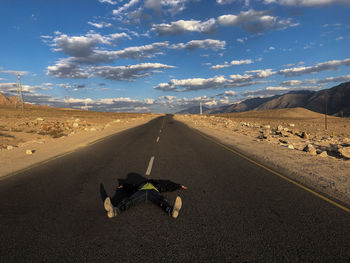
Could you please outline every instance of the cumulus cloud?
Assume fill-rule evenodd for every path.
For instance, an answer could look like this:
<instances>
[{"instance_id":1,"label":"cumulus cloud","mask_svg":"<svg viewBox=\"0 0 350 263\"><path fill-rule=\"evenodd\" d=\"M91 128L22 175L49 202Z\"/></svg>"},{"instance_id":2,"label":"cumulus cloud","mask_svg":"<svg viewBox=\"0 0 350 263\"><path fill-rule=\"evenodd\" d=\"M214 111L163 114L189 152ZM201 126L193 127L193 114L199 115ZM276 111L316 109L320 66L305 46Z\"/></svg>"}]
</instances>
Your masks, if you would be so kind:
<instances>
[{"instance_id":1,"label":"cumulus cloud","mask_svg":"<svg viewBox=\"0 0 350 263\"><path fill-rule=\"evenodd\" d=\"M293 22L290 18L285 19L281 19L277 17L269 15L269 11L258 11L251 9L247 11L243 11L236 15L231 14L219 16L217 19L218 24L222 26L237 26L241 27L246 31L252 33L258 33L263 32L267 30L282 30L291 27L298 26L299 24Z\"/></svg>"},{"instance_id":2,"label":"cumulus cloud","mask_svg":"<svg viewBox=\"0 0 350 263\"><path fill-rule=\"evenodd\" d=\"M169 24L164 23L160 24L154 24L152 27L152 31L156 31L159 36L170 35L183 34L187 32L198 32L202 33L207 34L214 32L217 26L214 18L208 20L203 22L196 20L180 20L173 22Z\"/></svg>"},{"instance_id":3,"label":"cumulus cloud","mask_svg":"<svg viewBox=\"0 0 350 263\"><path fill-rule=\"evenodd\" d=\"M138 0L130 0L130 1L126 3L122 6L117 9L113 10L113 15L119 15L127 10L131 7L135 5L140 1Z\"/></svg>"},{"instance_id":4,"label":"cumulus cloud","mask_svg":"<svg viewBox=\"0 0 350 263\"><path fill-rule=\"evenodd\" d=\"M84 79L94 77L101 77L105 79L120 81L134 81L140 78L150 76L157 72L161 69L166 69L175 68L174 66L157 63L143 63L134 65L120 66L101 66L81 67L78 65L70 62L66 60L61 60L54 66L49 66L47 69L47 74L59 78L65 78Z\"/></svg>"},{"instance_id":5,"label":"cumulus cloud","mask_svg":"<svg viewBox=\"0 0 350 263\"><path fill-rule=\"evenodd\" d=\"M125 66L118 66L114 67L110 66L100 66L94 68L94 74L103 78L108 79L122 81L135 81L135 80L146 76L150 76L153 74L152 70L153 70L176 68L173 66L157 63L142 63L140 64Z\"/></svg>"},{"instance_id":6,"label":"cumulus cloud","mask_svg":"<svg viewBox=\"0 0 350 263\"><path fill-rule=\"evenodd\" d=\"M258 11L251 9L247 11L243 11L235 15L231 14L219 16L217 19L213 18L206 20L208 21L190 20L180 20L172 22L169 24L164 23L160 24L154 24L151 31L155 31L159 36L182 34L189 32L197 32L206 34L214 32L218 26L233 26L242 27L246 31L252 33L259 33L268 30L282 30L291 27L297 26L300 24L294 22L289 18L283 19L270 15L269 16L269 11Z\"/></svg>"},{"instance_id":7,"label":"cumulus cloud","mask_svg":"<svg viewBox=\"0 0 350 263\"><path fill-rule=\"evenodd\" d=\"M61 52L67 55L74 57L87 57L93 55L95 49L98 44L113 45L113 42L121 38L130 38L129 34L123 33L116 33L104 36L97 33L92 32L88 33L84 36L70 36L57 32L55 37L53 39L53 46L55 47L54 51Z\"/></svg>"},{"instance_id":8,"label":"cumulus cloud","mask_svg":"<svg viewBox=\"0 0 350 263\"><path fill-rule=\"evenodd\" d=\"M116 1L108 0L99 0L100 3L107 3L113 5L117 4L117 2Z\"/></svg>"},{"instance_id":9,"label":"cumulus cloud","mask_svg":"<svg viewBox=\"0 0 350 263\"><path fill-rule=\"evenodd\" d=\"M303 67L297 67L280 70L278 73L285 76L299 76L305 74L317 73L322 71L331 70L337 70L339 66L350 66L350 59L346 59L342 60L335 60L319 63L313 66L306 67L302 66Z\"/></svg>"},{"instance_id":10,"label":"cumulus cloud","mask_svg":"<svg viewBox=\"0 0 350 263\"><path fill-rule=\"evenodd\" d=\"M222 49L225 49L226 41L223 41L211 39L206 39L204 40L192 40L185 44L186 43L180 43L171 45L171 48L174 49L187 49L192 50L200 48L205 49L211 49L215 51Z\"/></svg>"},{"instance_id":11,"label":"cumulus cloud","mask_svg":"<svg viewBox=\"0 0 350 263\"><path fill-rule=\"evenodd\" d=\"M27 71L11 70L5 70L0 67L0 73L12 75L18 75L18 74L22 76L27 75L30 73Z\"/></svg>"},{"instance_id":12,"label":"cumulus cloud","mask_svg":"<svg viewBox=\"0 0 350 263\"><path fill-rule=\"evenodd\" d=\"M217 69L226 68L238 65L251 64L254 62L250 59L246 59L244 60L232 60L230 63L226 62L224 64L220 64L212 66L211 69Z\"/></svg>"},{"instance_id":13,"label":"cumulus cloud","mask_svg":"<svg viewBox=\"0 0 350 263\"><path fill-rule=\"evenodd\" d=\"M196 78L177 80L179 79L171 79L170 82L166 83L161 83L154 87L153 88L158 90L167 91L174 91L178 92L187 91L199 90L208 89L215 89L222 88L224 84L225 84L227 80L222 76L214 76L216 77L204 79L206 78Z\"/></svg>"},{"instance_id":14,"label":"cumulus cloud","mask_svg":"<svg viewBox=\"0 0 350 263\"><path fill-rule=\"evenodd\" d=\"M323 84L331 82L345 82L350 81L350 75L342 75L344 76L330 77L323 79L316 79L298 80L290 80L281 82L280 85L285 86L289 86L287 87L294 86L306 85L315 84Z\"/></svg>"},{"instance_id":15,"label":"cumulus cloud","mask_svg":"<svg viewBox=\"0 0 350 263\"><path fill-rule=\"evenodd\" d=\"M166 40L165 42L156 42L151 44L140 46L135 46L116 51L96 50L95 53L106 58L113 59L130 58L135 59L150 58L154 56L156 54L163 54L163 49L168 48L169 44Z\"/></svg>"},{"instance_id":16,"label":"cumulus cloud","mask_svg":"<svg viewBox=\"0 0 350 263\"><path fill-rule=\"evenodd\" d=\"M88 22L88 24L95 27L100 29L103 28L107 27L111 27L113 25L110 23L104 22L96 23L92 22Z\"/></svg>"},{"instance_id":17,"label":"cumulus cloud","mask_svg":"<svg viewBox=\"0 0 350 263\"><path fill-rule=\"evenodd\" d=\"M277 4L289 6L306 6L310 7L326 5L334 4L339 3L347 3L348 5L349 1L347 0L265 0L264 3L267 4L275 3Z\"/></svg>"},{"instance_id":18,"label":"cumulus cloud","mask_svg":"<svg viewBox=\"0 0 350 263\"><path fill-rule=\"evenodd\" d=\"M85 71L76 64L72 63L68 60L62 59L56 63L56 65L47 67L47 75L49 75L53 76L57 78L65 78L82 79L86 79L90 77L89 73Z\"/></svg>"}]
</instances>

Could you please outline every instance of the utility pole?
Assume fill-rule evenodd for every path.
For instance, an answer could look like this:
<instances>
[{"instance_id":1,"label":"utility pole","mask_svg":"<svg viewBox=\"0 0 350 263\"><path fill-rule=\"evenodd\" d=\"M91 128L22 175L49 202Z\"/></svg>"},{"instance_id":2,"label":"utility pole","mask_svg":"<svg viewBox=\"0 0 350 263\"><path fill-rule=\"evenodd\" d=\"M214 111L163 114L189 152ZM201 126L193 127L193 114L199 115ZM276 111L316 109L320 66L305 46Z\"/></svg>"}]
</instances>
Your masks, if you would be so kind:
<instances>
[{"instance_id":1,"label":"utility pole","mask_svg":"<svg viewBox=\"0 0 350 263\"><path fill-rule=\"evenodd\" d=\"M24 104L22 91L21 78L20 74L18 73L17 91L17 99L15 103L15 107L17 110L17 103L21 103L21 107L22 111L24 108Z\"/></svg>"},{"instance_id":2,"label":"utility pole","mask_svg":"<svg viewBox=\"0 0 350 263\"><path fill-rule=\"evenodd\" d=\"M325 130L327 130L327 113L328 109L326 108L328 108L328 104L327 101L328 97L326 93L325 96Z\"/></svg>"},{"instance_id":3,"label":"utility pole","mask_svg":"<svg viewBox=\"0 0 350 263\"><path fill-rule=\"evenodd\" d=\"M202 102L200 102L200 115L202 115L203 114L202 109Z\"/></svg>"},{"instance_id":4,"label":"utility pole","mask_svg":"<svg viewBox=\"0 0 350 263\"><path fill-rule=\"evenodd\" d=\"M67 86L69 85L65 86L65 100L68 108L70 108L69 100L69 96L68 92L69 86Z\"/></svg>"}]
</instances>

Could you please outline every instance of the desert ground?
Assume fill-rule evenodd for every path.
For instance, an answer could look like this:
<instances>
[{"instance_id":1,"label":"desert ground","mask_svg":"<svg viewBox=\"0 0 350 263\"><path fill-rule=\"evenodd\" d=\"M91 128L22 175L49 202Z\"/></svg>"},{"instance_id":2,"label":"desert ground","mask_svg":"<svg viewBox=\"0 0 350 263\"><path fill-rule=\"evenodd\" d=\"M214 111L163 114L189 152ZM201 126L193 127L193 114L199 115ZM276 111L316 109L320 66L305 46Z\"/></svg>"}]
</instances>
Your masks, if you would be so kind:
<instances>
[{"instance_id":1,"label":"desert ground","mask_svg":"<svg viewBox=\"0 0 350 263\"><path fill-rule=\"evenodd\" d=\"M160 115L152 114L143 114L96 112L81 110L61 109L45 107L27 107L23 110L14 108L13 105L0 105L0 177L4 176L34 164L66 153L110 135L145 123Z\"/></svg>"},{"instance_id":2,"label":"desert ground","mask_svg":"<svg viewBox=\"0 0 350 263\"><path fill-rule=\"evenodd\" d=\"M327 129L325 129L325 116L302 108L294 108L292 109L284 109L212 115L176 115L175 118L200 131L228 145L257 161L266 165L297 181L329 196L350 204L350 118L340 118L327 116Z\"/></svg>"}]
</instances>

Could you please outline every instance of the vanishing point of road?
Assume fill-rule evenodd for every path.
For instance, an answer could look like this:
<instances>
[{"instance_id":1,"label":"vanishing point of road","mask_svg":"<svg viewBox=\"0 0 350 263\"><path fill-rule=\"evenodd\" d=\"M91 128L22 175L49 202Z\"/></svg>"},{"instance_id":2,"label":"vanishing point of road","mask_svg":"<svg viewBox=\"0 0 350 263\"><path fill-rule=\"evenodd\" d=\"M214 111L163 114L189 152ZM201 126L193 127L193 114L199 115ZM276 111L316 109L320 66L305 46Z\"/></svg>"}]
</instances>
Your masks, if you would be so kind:
<instances>
[{"instance_id":1,"label":"vanishing point of road","mask_svg":"<svg viewBox=\"0 0 350 263\"><path fill-rule=\"evenodd\" d=\"M112 136L69 154L0 180L0 262L350 262L350 213L330 203L258 166L197 133L182 123L174 120L170 114L153 120L145 124ZM183 198L183 206L178 219L174 220L152 203L135 207L112 219L108 219L103 207L103 200L106 193L111 196L115 195L118 180L136 174L155 179L167 179L186 185L189 189L164 194L172 201L178 193Z\"/></svg>"}]
</instances>

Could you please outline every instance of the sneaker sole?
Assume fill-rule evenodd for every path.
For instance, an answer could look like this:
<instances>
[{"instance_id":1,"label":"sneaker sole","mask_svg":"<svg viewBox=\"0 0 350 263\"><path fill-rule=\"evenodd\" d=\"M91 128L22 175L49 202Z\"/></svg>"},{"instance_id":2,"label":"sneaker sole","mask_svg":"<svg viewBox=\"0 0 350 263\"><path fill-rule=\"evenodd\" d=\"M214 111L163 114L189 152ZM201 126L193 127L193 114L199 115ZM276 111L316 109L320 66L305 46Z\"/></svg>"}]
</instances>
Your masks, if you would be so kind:
<instances>
[{"instance_id":1,"label":"sneaker sole","mask_svg":"<svg viewBox=\"0 0 350 263\"><path fill-rule=\"evenodd\" d=\"M108 196L105 200L104 205L104 207L107 212L107 216L108 218L112 218L116 216L114 208L111 202L110 196L109 198Z\"/></svg>"},{"instance_id":2,"label":"sneaker sole","mask_svg":"<svg viewBox=\"0 0 350 263\"><path fill-rule=\"evenodd\" d=\"M107 197L104 202L104 207L106 211L110 211L110 209L112 205L110 197Z\"/></svg>"},{"instance_id":3,"label":"sneaker sole","mask_svg":"<svg viewBox=\"0 0 350 263\"><path fill-rule=\"evenodd\" d=\"M175 218L177 218L179 214L179 212L182 206L182 202L181 197L177 196L175 201L172 213L172 217Z\"/></svg>"}]
</instances>

